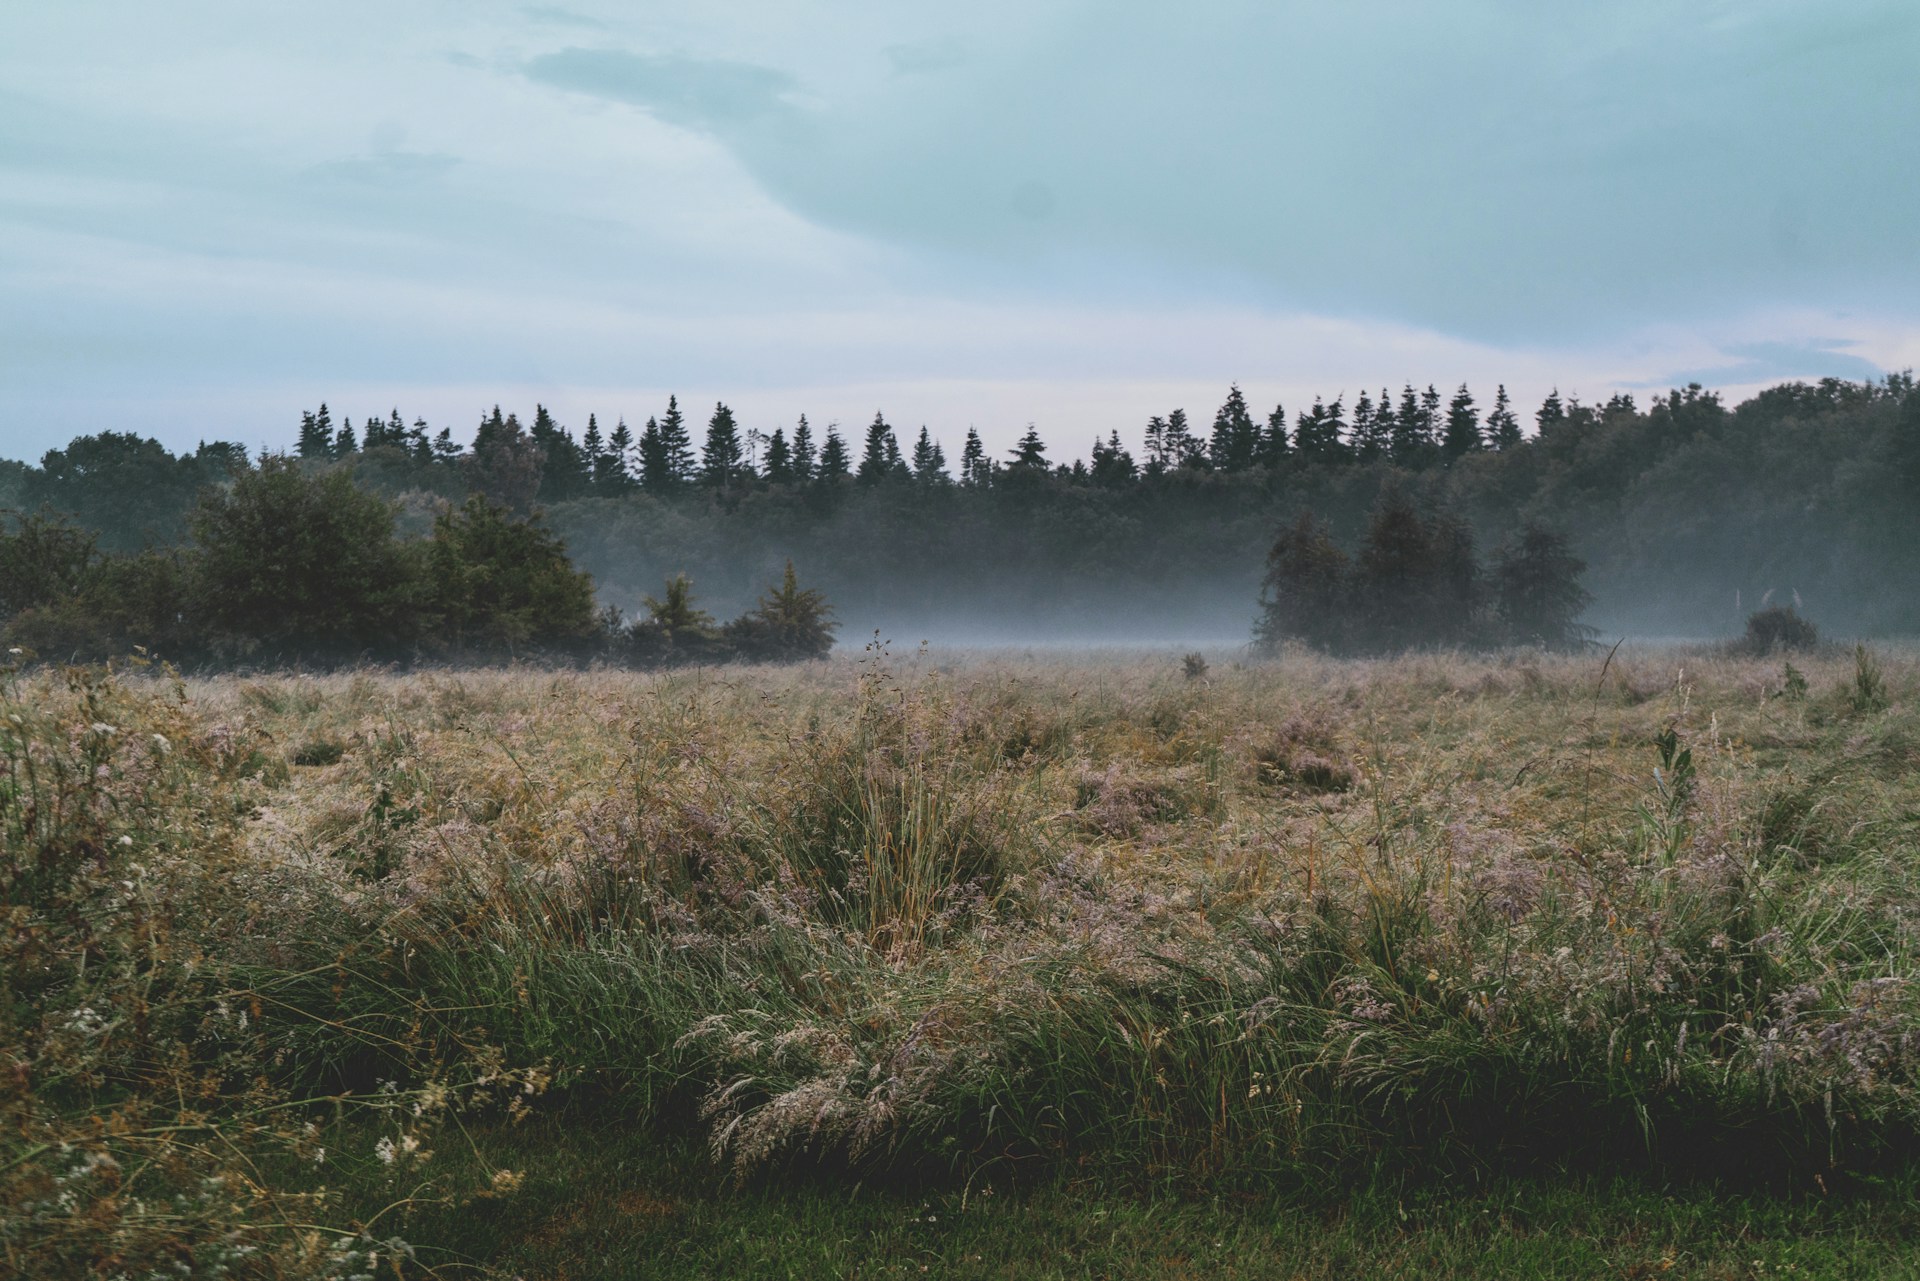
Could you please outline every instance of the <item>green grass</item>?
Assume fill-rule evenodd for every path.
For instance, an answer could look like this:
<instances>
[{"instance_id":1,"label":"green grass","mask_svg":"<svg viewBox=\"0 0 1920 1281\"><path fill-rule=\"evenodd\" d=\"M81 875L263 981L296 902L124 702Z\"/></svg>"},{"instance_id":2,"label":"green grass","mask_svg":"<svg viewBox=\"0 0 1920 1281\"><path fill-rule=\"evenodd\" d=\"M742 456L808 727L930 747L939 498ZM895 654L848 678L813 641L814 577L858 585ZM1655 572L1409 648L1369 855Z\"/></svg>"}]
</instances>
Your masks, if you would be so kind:
<instances>
[{"instance_id":1,"label":"green grass","mask_svg":"<svg viewBox=\"0 0 1920 1281\"><path fill-rule=\"evenodd\" d=\"M483 1185L490 1168L518 1169L525 1179L514 1196L436 1204L430 1189L412 1213L377 1225L412 1242L418 1268L442 1275L591 1279L660 1277L1241 1278L1730 1278L1773 1277L1894 1278L1920 1276L1920 1189L1910 1180L1796 1199L1588 1177L1504 1182L1469 1191L1361 1189L1336 1199L1251 1192L1232 1197L1155 1196L1057 1172L1027 1188L988 1181L913 1188L793 1169L736 1187L687 1140L664 1139L592 1111L554 1114L471 1136L478 1152L447 1142L426 1167L451 1184ZM371 1216L396 1192L375 1164L348 1186L346 1209Z\"/></svg>"}]
</instances>

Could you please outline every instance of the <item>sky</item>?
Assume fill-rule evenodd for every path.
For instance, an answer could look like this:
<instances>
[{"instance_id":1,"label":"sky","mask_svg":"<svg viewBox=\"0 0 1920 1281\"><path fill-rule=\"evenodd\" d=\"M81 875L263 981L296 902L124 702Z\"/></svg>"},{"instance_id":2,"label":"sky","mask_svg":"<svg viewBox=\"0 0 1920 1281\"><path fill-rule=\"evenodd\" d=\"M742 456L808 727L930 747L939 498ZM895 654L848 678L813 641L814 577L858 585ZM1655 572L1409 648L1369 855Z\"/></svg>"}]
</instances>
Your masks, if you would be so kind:
<instances>
[{"instance_id":1,"label":"sky","mask_svg":"<svg viewBox=\"0 0 1920 1281\"><path fill-rule=\"evenodd\" d=\"M0 0L0 456L31 459L87 431L135 430L181 449L205 438L287 448L302 410L324 402L357 420L395 408L466 436L489 406L638 424L676 394L695 416L725 398L747 427L887 420L956 445L970 425L1003 450L1032 422L1063 458L1114 428L1133 443L1148 417L1179 406L1204 423L1235 381L1260 411L1407 383L1509 389L1527 406L1555 387L1588 400L1699 381L1737 396L1787 378L1869 378L1920 365L1920 6L1909 0L1299 0L911 5L876 0L514 4L474 0L262 5L252 0Z\"/></svg>"}]
</instances>

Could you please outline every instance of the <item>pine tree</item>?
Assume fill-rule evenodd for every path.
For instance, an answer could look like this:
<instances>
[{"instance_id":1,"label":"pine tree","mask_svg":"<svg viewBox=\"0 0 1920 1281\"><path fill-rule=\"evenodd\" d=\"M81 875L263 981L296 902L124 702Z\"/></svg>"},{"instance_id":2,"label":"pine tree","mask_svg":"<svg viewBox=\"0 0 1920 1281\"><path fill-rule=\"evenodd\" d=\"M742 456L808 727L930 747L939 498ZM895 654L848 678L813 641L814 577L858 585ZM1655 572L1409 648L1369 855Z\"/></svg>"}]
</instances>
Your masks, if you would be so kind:
<instances>
[{"instance_id":1,"label":"pine tree","mask_svg":"<svg viewBox=\"0 0 1920 1281\"><path fill-rule=\"evenodd\" d=\"M1392 440L1392 417L1389 406L1386 413L1379 413L1371 396L1363 389L1356 402L1354 409L1352 442L1355 455L1360 461L1368 462L1390 455Z\"/></svg>"},{"instance_id":2,"label":"pine tree","mask_svg":"<svg viewBox=\"0 0 1920 1281\"><path fill-rule=\"evenodd\" d=\"M1487 435L1490 446L1497 450L1509 449L1521 443L1522 436L1517 417L1512 410L1510 400L1504 384L1499 384L1494 407L1487 419Z\"/></svg>"},{"instance_id":3,"label":"pine tree","mask_svg":"<svg viewBox=\"0 0 1920 1281\"><path fill-rule=\"evenodd\" d=\"M1157 415L1150 418L1143 435L1143 451L1150 474L1158 474L1168 469L1170 465L1166 439L1167 423L1165 418Z\"/></svg>"},{"instance_id":4,"label":"pine tree","mask_svg":"<svg viewBox=\"0 0 1920 1281\"><path fill-rule=\"evenodd\" d=\"M586 456L570 434L561 427L544 405L537 404L535 419L529 435L543 457L539 497L545 502L558 502L577 497L586 492L590 476L590 466Z\"/></svg>"},{"instance_id":5,"label":"pine tree","mask_svg":"<svg viewBox=\"0 0 1920 1281\"><path fill-rule=\"evenodd\" d=\"M970 488L986 488L991 481L991 466L976 428L969 426L961 457L960 474L960 483Z\"/></svg>"},{"instance_id":6,"label":"pine tree","mask_svg":"<svg viewBox=\"0 0 1920 1281\"><path fill-rule=\"evenodd\" d=\"M587 463L589 489L597 492L605 492L605 480L608 468L608 457L604 441L594 414L590 413L588 425L581 439L580 447Z\"/></svg>"},{"instance_id":7,"label":"pine tree","mask_svg":"<svg viewBox=\"0 0 1920 1281\"><path fill-rule=\"evenodd\" d=\"M765 479L772 485L781 486L792 484L794 477L791 449L783 428L777 427L768 441L764 471Z\"/></svg>"},{"instance_id":8,"label":"pine tree","mask_svg":"<svg viewBox=\"0 0 1920 1281\"><path fill-rule=\"evenodd\" d=\"M847 478L850 472L851 462L848 449L835 424L829 423L820 453L817 474L818 481L823 484L835 484Z\"/></svg>"},{"instance_id":9,"label":"pine tree","mask_svg":"<svg viewBox=\"0 0 1920 1281\"><path fill-rule=\"evenodd\" d=\"M792 466L794 478L797 482L803 483L813 478L816 455L811 429L806 416L801 414L792 441Z\"/></svg>"},{"instance_id":10,"label":"pine tree","mask_svg":"<svg viewBox=\"0 0 1920 1281\"><path fill-rule=\"evenodd\" d=\"M1277 403L1268 418L1266 428L1261 437L1261 459L1265 466L1274 468L1283 464L1289 453L1289 439L1286 413L1283 405Z\"/></svg>"},{"instance_id":11,"label":"pine tree","mask_svg":"<svg viewBox=\"0 0 1920 1281\"><path fill-rule=\"evenodd\" d=\"M1259 452L1260 432L1248 409L1243 393L1235 382L1230 387L1228 397L1216 414L1208 446L1211 462L1215 468L1227 471L1245 470L1253 465Z\"/></svg>"},{"instance_id":12,"label":"pine tree","mask_svg":"<svg viewBox=\"0 0 1920 1281\"><path fill-rule=\"evenodd\" d=\"M1184 409L1175 409L1167 417L1165 431L1165 445L1166 465L1170 468L1199 464L1204 460L1205 452L1203 443L1192 434Z\"/></svg>"},{"instance_id":13,"label":"pine tree","mask_svg":"<svg viewBox=\"0 0 1920 1281\"><path fill-rule=\"evenodd\" d=\"M608 439L607 468L603 485L613 493L618 494L630 491L633 486L634 439L622 416Z\"/></svg>"},{"instance_id":14,"label":"pine tree","mask_svg":"<svg viewBox=\"0 0 1920 1281\"><path fill-rule=\"evenodd\" d=\"M323 458L331 455L333 442L331 420L327 406L322 402L318 412L303 412L296 448L297 455L302 458Z\"/></svg>"},{"instance_id":15,"label":"pine tree","mask_svg":"<svg viewBox=\"0 0 1920 1281\"><path fill-rule=\"evenodd\" d=\"M691 483L696 475L696 461L689 430L677 403L677 397L670 395L669 406L658 427L661 448L664 460L664 489L671 490Z\"/></svg>"},{"instance_id":16,"label":"pine tree","mask_svg":"<svg viewBox=\"0 0 1920 1281\"><path fill-rule=\"evenodd\" d=\"M430 463L434 457L433 447L429 435L429 425L423 417L416 419L408 434L408 448L414 462L420 464Z\"/></svg>"},{"instance_id":17,"label":"pine tree","mask_svg":"<svg viewBox=\"0 0 1920 1281\"><path fill-rule=\"evenodd\" d=\"M1583 644L1590 633L1575 621L1591 598L1578 580L1586 564L1571 553L1566 537L1529 521L1515 538L1496 554L1492 576L1496 604L1511 641L1521 644L1537 644L1549 648L1573 648Z\"/></svg>"},{"instance_id":18,"label":"pine tree","mask_svg":"<svg viewBox=\"0 0 1920 1281\"><path fill-rule=\"evenodd\" d=\"M1430 384L1421 395L1420 408L1421 431L1430 457L1439 449L1443 431L1442 398L1434 385Z\"/></svg>"},{"instance_id":19,"label":"pine tree","mask_svg":"<svg viewBox=\"0 0 1920 1281\"><path fill-rule=\"evenodd\" d=\"M350 419L345 419L334 438L331 453L334 458L343 458L357 452L357 442L355 432Z\"/></svg>"},{"instance_id":20,"label":"pine tree","mask_svg":"<svg viewBox=\"0 0 1920 1281\"><path fill-rule=\"evenodd\" d=\"M865 485L876 485L890 474L899 455L898 444L892 429L885 421L882 413L876 412L875 418L868 428L862 456L856 476L858 482Z\"/></svg>"},{"instance_id":21,"label":"pine tree","mask_svg":"<svg viewBox=\"0 0 1920 1281\"><path fill-rule=\"evenodd\" d=\"M1404 385L1397 412L1394 416L1390 445L1390 454L1397 467L1416 468L1424 465L1427 448L1427 441L1422 428L1422 417L1418 394L1410 383ZM1382 399L1383 405L1389 398L1383 388Z\"/></svg>"},{"instance_id":22,"label":"pine tree","mask_svg":"<svg viewBox=\"0 0 1920 1281\"><path fill-rule=\"evenodd\" d=\"M656 419L650 416L642 430L637 446L640 486L647 492L659 494L671 491L676 483L671 458L661 429Z\"/></svg>"},{"instance_id":23,"label":"pine tree","mask_svg":"<svg viewBox=\"0 0 1920 1281\"><path fill-rule=\"evenodd\" d=\"M707 428L700 475L701 482L710 487L723 488L735 483L743 469L743 451L740 435L732 411L722 402L717 402Z\"/></svg>"},{"instance_id":24,"label":"pine tree","mask_svg":"<svg viewBox=\"0 0 1920 1281\"><path fill-rule=\"evenodd\" d=\"M1399 650L1438 639L1430 634L1435 559L1432 533L1398 484L1390 481L1379 493L1357 563L1360 606L1361 643L1371 649Z\"/></svg>"},{"instance_id":25,"label":"pine tree","mask_svg":"<svg viewBox=\"0 0 1920 1281\"><path fill-rule=\"evenodd\" d=\"M1310 411L1303 411L1297 417L1294 436L1294 449L1303 462L1333 463L1345 460L1346 447L1340 436L1340 425L1338 402L1332 410L1317 396Z\"/></svg>"},{"instance_id":26,"label":"pine tree","mask_svg":"<svg viewBox=\"0 0 1920 1281\"><path fill-rule=\"evenodd\" d=\"M1556 427L1566 422L1567 414L1559 392L1555 386L1536 413L1536 425L1538 434L1544 435Z\"/></svg>"},{"instance_id":27,"label":"pine tree","mask_svg":"<svg viewBox=\"0 0 1920 1281\"><path fill-rule=\"evenodd\" d=\"M939 447L931 438L928 428L923 425L914 447L911 466L914 479L924 486L943 485L951 482L945 470L945 459Z\"/></svg>"},{"instance_id":28,"label":"pine tree","mask_svg":"<svg viewBox=\"0 0 1920 1281\"><path fill-rule=\"evenodd\" d=\"M1117 430L1113 430L1104 444L1096 437L1092 448L1090 476L1094 483L1109 488L1124 488L1137 480L1138 472L1134 459L1121 443Z\"/></svg>"},{"instance_id":29,"label":"pine tree","mask_svg":"<svg viewBox=\"0 0 1920 1281\"><path fill-rule=\"evenodd\" d=\"M1011 452L1011 466L1032 471L1044 471L1049 467L1045 455L1045 446L1034 424L1030 423L1026 431Z\"/></svg>"},{"instance_id":30,"label":"pine tree","mask_svg":"<svg viewBox=\"0 0 1920 1281\"><path fill-rule=\"evenodd\" d=\"M1462 383L1450 402L1441 449L1444 457L1450 462L1468 453L1480 450L1483 446L1478 415L1473 398L1466 384Z\"/></svg>"},{"instance_id":31,"label":"pine tree","mask_svg":"<svg viewBox=\"0 0 1920 1281\"><path fill-rule=\"evenodd\" d=\"M444 465L452 465L458 463L464 452L462 448L453 438L450 427L443 427L433 440L431 447L434 463Z\"/></svg>"}]
</instances>

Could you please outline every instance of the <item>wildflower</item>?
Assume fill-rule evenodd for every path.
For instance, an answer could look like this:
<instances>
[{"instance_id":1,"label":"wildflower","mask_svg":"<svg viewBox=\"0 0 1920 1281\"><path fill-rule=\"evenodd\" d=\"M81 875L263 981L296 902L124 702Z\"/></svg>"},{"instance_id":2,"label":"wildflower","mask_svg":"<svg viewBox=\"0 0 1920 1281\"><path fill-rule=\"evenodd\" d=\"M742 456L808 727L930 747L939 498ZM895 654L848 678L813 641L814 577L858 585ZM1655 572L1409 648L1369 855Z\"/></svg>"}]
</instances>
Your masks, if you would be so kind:
<instances>
[{"instance_id":1,"label":"wildflower","mask_svg":"<svg viewBox=\"0 0 1920 1281\"><path fill-rule=\"evenodd\" d=\"M382 1137L375 1146L375 1155L383 1164L392 1165L396 1158L396 1151L394 1143L390 1137Z\"/></svg>"}]
</instances>

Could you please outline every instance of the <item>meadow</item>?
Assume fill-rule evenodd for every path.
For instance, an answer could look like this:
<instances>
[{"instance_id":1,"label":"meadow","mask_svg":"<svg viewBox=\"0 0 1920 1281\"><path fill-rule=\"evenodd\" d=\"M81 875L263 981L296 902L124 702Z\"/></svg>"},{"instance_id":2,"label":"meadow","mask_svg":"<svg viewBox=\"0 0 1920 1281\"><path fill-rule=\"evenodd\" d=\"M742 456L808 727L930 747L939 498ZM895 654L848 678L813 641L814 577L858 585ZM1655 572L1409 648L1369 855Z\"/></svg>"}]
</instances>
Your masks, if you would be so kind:
<instances>
[{"instance_id":1,"label":"meadow","mask_svg":"<svg viewBox=\"0 0 1920 1281\"><path fill-rule=\"evenodd\" d=\"M0 714L0 834L5 838L0 1255L18 1276L733 1275L1345 1275L1364 1267L1431 1275L1911 1275L1920 1073L1920 660L1896 648L1754 659L1701 648L1398 658L885 653L793 665L640 672L513 669L182 678L148 667L10 673Z\"/></svg>"}]
</instances>

